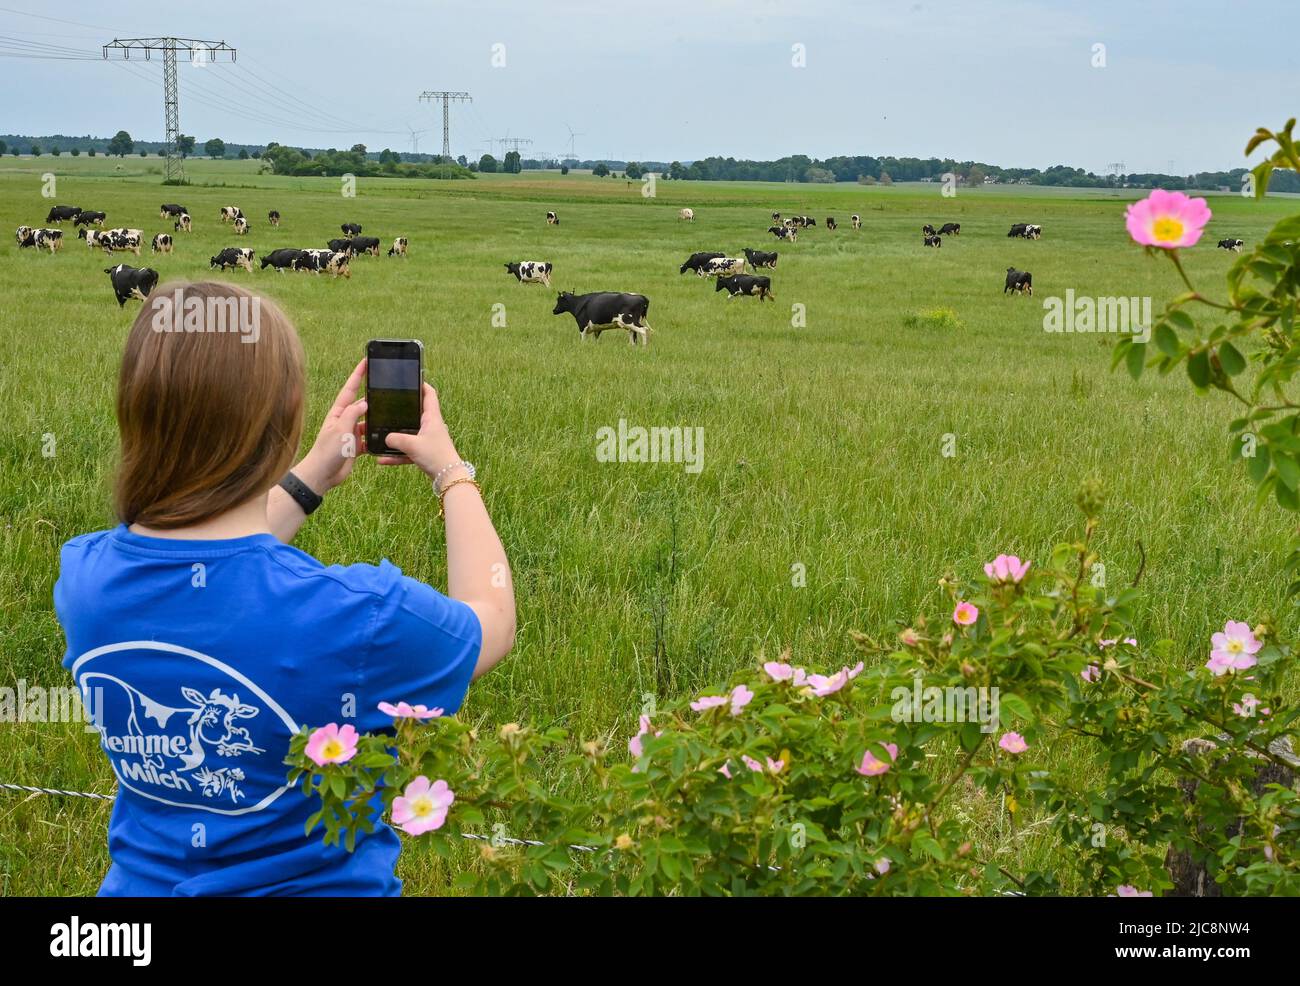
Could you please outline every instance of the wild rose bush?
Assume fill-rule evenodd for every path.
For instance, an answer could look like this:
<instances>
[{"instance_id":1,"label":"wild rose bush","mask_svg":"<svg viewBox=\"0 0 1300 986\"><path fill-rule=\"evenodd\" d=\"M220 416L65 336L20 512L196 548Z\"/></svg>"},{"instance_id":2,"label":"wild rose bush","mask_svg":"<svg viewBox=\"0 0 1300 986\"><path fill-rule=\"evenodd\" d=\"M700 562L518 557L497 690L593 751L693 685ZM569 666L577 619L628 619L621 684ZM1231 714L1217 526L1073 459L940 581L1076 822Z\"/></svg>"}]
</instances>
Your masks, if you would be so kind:
<instances>
[{"instance_id":1,"label":"wild rose bush","mask_svg":"<svg viewBox=\"0 0 1300 986\"><path fill-rule=\"evenodd\" d=\"M322 803L310 826L342 845L384 817L449 858L466 834L482 838L480 863L462 871L455 886L472 893L729 894L985 894L1001 892L1123 894L1161 893L1172 886L1164 865L1169 850L1187 853L1226 893L1300 893L1300 804L1287 785L1253 785L1263 763L1287 764L1277 741L1293 736L1300 711L1281 694L1280 681L1295 659L1270 628L1233 621L1168 674L1151 668L1151 654L1168 656L1168 641L1144 648L1132 636L1139 591L1094 585L1098 490L1090 487L1079 496L1087 518L1079 541L1060 545L1042 565L1001 555L977 579L942 578L934 611L883 639L855 636L863 660L853 667L808 671L789 656L763 661L699 696L645 711L613 749L594 741L575 747L561 729L538 731L512 723L485 737L457 717L395 704L395 735L357 736L346 726L304 730L292 743L290 779ZM980 791L1003 806L1013 825L1044 818L1055 831L1054 848L1042 870L1014 873L991 857L960 803ZM582 797L559 797L547 776L582 777Z\"/></svg>"}]
</instances>

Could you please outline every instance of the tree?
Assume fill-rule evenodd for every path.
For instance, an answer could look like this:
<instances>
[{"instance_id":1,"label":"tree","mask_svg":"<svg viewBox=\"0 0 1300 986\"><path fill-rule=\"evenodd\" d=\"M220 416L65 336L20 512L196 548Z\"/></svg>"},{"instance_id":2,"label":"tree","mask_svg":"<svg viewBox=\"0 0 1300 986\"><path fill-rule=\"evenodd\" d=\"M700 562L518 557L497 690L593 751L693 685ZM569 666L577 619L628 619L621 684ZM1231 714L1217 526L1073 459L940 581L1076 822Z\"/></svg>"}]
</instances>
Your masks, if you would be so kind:
<instances>
[{"instance_id":1,"label":"tree","mask_svg":"<svg viewBox=\"0 0 1300 986\"><path fill-rule=\"evenodd\" d=\"M966 176L968 184L972 186L982 185L985 178L985 170L977 166L973 166L968 171Z\"/></svg>"},{"instance_id":2,"label":"tree","mask_svg":"<svg viewBox=\"0 0 1300 986\"><path fill-rule=\"evenodd\" d=\"M196 139L194 136L183 135L178 135L177 142L177 150L182 158L187 157L192 154L195 146Z\"/></svg>"},{"instance_id":3,"label":"tree","mask_svg":"<svg viewBox=\"0 0 1300 986\"><path fill-rule=\"evenodd\" d=\"M887 185L892 184L892 178L888 172L888 171L882 169L879 180L882 185Z\"/></svg>"},{"instance_id":4,"label":"tree","mask_svg":"<svg viewBox=\"0 0 1300 986\"><path fill-rule=\"evenodd\" d=\"M395 164L401 161L400 155L390 149L386 148L380 152L378 160L380 164Z\"/></svg>"},{"instance_id":5,"label":"tree","mask_svg":"<svg viewBox=\"0 0 1300 986\"><path fill-rule=\"evenodd\" d=\"M110 140L107 151L109 155L116 155L123 158L126 154L131 153L134 147L134 143L128 132L124 130L119 130L115 136Z\"/></svg>"},{"instance_id":6,"label":"tree","mask_svg":"<svg viewBox=\"0 0 1300 986\"><path fill-rule=\"evenodd\" d=\"M254 150L250 156L254 159L260 159L262 156L262 151Z\"/></svg>"},{"instance_id":7,"label":"tree","mask_svg":"<svg viewBox=\"0 0 1300 986\"><path fill-rule=\"evenodd\" d=\"M6 142L0 139L0 157L4 154L8 148Z\"/></svg>"},{"instance_id":8,"label":"tree","mask_svg":"<svg viewBox=\"0 0 1300 986\"><path fill-rule=\"evenodd\" d=\"M626 177L632 179L638 179L642 177L644 173L644 169L636 162L628 162L625 171Z\"/></svg>"},{"instance_id":9,"label":"tree","mask_svg":"<svg viewBox=\"0 0 1300 986\"><path fill-rule=\"evenodd\" d=\"M567 175L570 169L567 163L561 164L560 171L561 175Z\"/></svg>"},{"instance_id":10,"label":"tree","mask_svg":"<svg viewBox=\"0 0 1300 986\"><path fill-rule=\"evenodd\" d=\"M478 167L479 171L485 173L496 173L498 170L498 163L494 157L490 154L484 154L480 159Z\"/></svg>"},{"instance_id":11,"label":"tree","mask_svg":"<svg viewBox=\"0 0 1300 986\"><path fill-rule=\"evenodd\" d=\"M505 155L502 170L507 173L518 174L522 169L521 157L518 151L512 150Z\"/></svg>"},{"instance_id":12,"label":"tree","mask_svg":"<svg viewBox=\"0 0 1300 986\"><path fill-rule=\"evenodd\" d=\"M599 177L604 177L610 175L610 170L604 162L598 162L592 170L592 175Z\"/></svg>"},{"instance_id":13,"label":"tree","mask_svg":"<svg viewBox=\"0 0 1300 986\"><path fill-rule=\"evenodd\" d=\"M51 154L56 157L60 156L62 150L57 146L51 147Z\"/></svg>"},{"instance_id":14,"label":"tree","mask_svg":"<svg viewBox=\"0 0 1300 986\"><path fill-rule=\"evenodd\" d=\"M466 157L463 153L456 158L458 164L463 167L468 167L468 162Z\"/></svg>"},{"instance_id":15,"label":"tree","mask_svg":"<svg viewBox=\"0 0 1300 986\"><path fill-rule=\"evenodd\" d=\"M80 149L76 147L73 147L70 152L71 156L76 157L80 156Z\"/></svg>"},{"instance_id":16,"label":"tree","mask_svg":"<svg viewBox=\"0 0 1300 986\"><path fill-rule=\"evenodd\" d=\"M351 152L359 154L363 156L367 154L367 149L365 144L357 143L350 148Z\"/></svg>"},{"instance_id":17,"label":"tree","mask_svg":"<svg viewBox=\"0 0 1300 986\"><path fill-rule=\"evenodd\" d=\"M678 161L672 161L668 170L670 180L675 180L684 179L687 174L686 168Z\"/></svg>"},{"instance_id":18,"label":"tree","mask_svg":"<svg viewBox=\"0 0 1300 986\"><path fill-rule=\"evenodd\" d=\"M139 156L142 158L146 158L148 155L148 151L145 149L141 149L139 152Z\"/></svg>"},{"instance_id":19,"label":"tree","mask_svg":"<svg viewBox=\"0 0 1300 986\"><path fill-rule=\"evenodd\" d=\"M88 151L88 156L93 157L97 156L97 152L94 147L90 147ZM17 154L17 152L15 149L14 153Z\"/></svg>"},{"instance_id":20,"label":"tree","mask_svg":"<svg viewBox=\"0 0 1300 986\"><path fill-rule=\"evenodd\" d=\"M238 155L238 160L247 160L250 156L247 148L241 148Z\"/></svg>"},{"instance_id":21,"label":"tree","mask_svg":"<svg viewBox=\"0 0 1300 986\"><path fill-rule=\"evenodd\" d=\"M205 152L209 158L224 158L226 151L225 145L223 140L219 138L212 138L205 143Z\"/></svg>"},{"instance_id":22,"label":"tree","mask_svg":"<svg viewBox=\"0 0 1300 986\"><path fill-rule=\"evenodd\" d=\"M31 147L30 152L33 157L39 157L41 154L41 149L38 143L32 143Z\"/></svg>"}]
</instances>

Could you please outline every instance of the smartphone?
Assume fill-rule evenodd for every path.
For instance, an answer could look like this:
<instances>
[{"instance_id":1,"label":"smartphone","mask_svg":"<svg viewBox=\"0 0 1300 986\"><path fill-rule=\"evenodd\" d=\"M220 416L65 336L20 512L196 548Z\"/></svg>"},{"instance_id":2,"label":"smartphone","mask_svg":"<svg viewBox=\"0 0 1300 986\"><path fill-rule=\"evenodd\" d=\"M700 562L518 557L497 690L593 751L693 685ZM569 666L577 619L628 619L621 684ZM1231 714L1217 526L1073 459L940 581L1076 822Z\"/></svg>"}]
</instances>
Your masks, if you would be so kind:
<instances>
[{"instance_id":1,"label":"smartphone","mask_svg":"<svg viewBox=\"0 0 1300 986\"><path fill-rule=\"evenodd\" d=\"M422 412L423 346L419 340L370 340L366 347L367 372L366 387L366 449L370 454L399 456L403 454L387 446L387 435L396 432L415 435L419 431Z\"/></svg>"}]
</instances>

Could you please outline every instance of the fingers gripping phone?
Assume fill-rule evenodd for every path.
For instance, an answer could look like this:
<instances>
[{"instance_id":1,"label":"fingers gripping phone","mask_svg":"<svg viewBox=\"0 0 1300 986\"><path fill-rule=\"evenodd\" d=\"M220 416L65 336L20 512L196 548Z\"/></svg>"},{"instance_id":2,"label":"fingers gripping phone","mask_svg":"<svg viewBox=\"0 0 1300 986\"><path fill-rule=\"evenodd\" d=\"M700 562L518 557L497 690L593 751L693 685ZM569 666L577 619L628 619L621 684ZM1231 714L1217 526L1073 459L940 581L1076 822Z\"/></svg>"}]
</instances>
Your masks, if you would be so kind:
<instances>
[{"instance_id":1,"label":"fingers gripping phone","mask_svg":"<svg viewBox=\"0 0 1300 986\"><path fill-rule=\"evenodd\" d=\"M387 436L392 433L418 434L422 412L422 368L423 346L419 340L369 340L366 350L367 367L366 394L366 449L370 454L398 456L404 454L388 447Z\"/></svg>"}]
</instances>

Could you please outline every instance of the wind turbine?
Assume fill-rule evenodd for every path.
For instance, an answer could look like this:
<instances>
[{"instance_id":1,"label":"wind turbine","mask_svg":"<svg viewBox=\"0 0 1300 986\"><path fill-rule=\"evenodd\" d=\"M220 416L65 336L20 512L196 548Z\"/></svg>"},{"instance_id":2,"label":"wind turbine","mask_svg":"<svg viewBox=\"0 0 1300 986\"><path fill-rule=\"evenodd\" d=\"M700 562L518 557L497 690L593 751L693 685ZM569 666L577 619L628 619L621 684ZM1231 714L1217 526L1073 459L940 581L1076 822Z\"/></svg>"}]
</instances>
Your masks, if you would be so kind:
<instances>
[{"instance_id":1,"label":"wind turbine","mask_svg":"<svg viewBox=\"0 0 1300 986\"><path fill-rule=\"evenodd\" d=\"M577 161L575 150L575 138L578 136L585 136L585 133L575 133L569 125L565 122L565 128L569 131L570 145L569 159Z\"/></svg>"}]
</instances>

